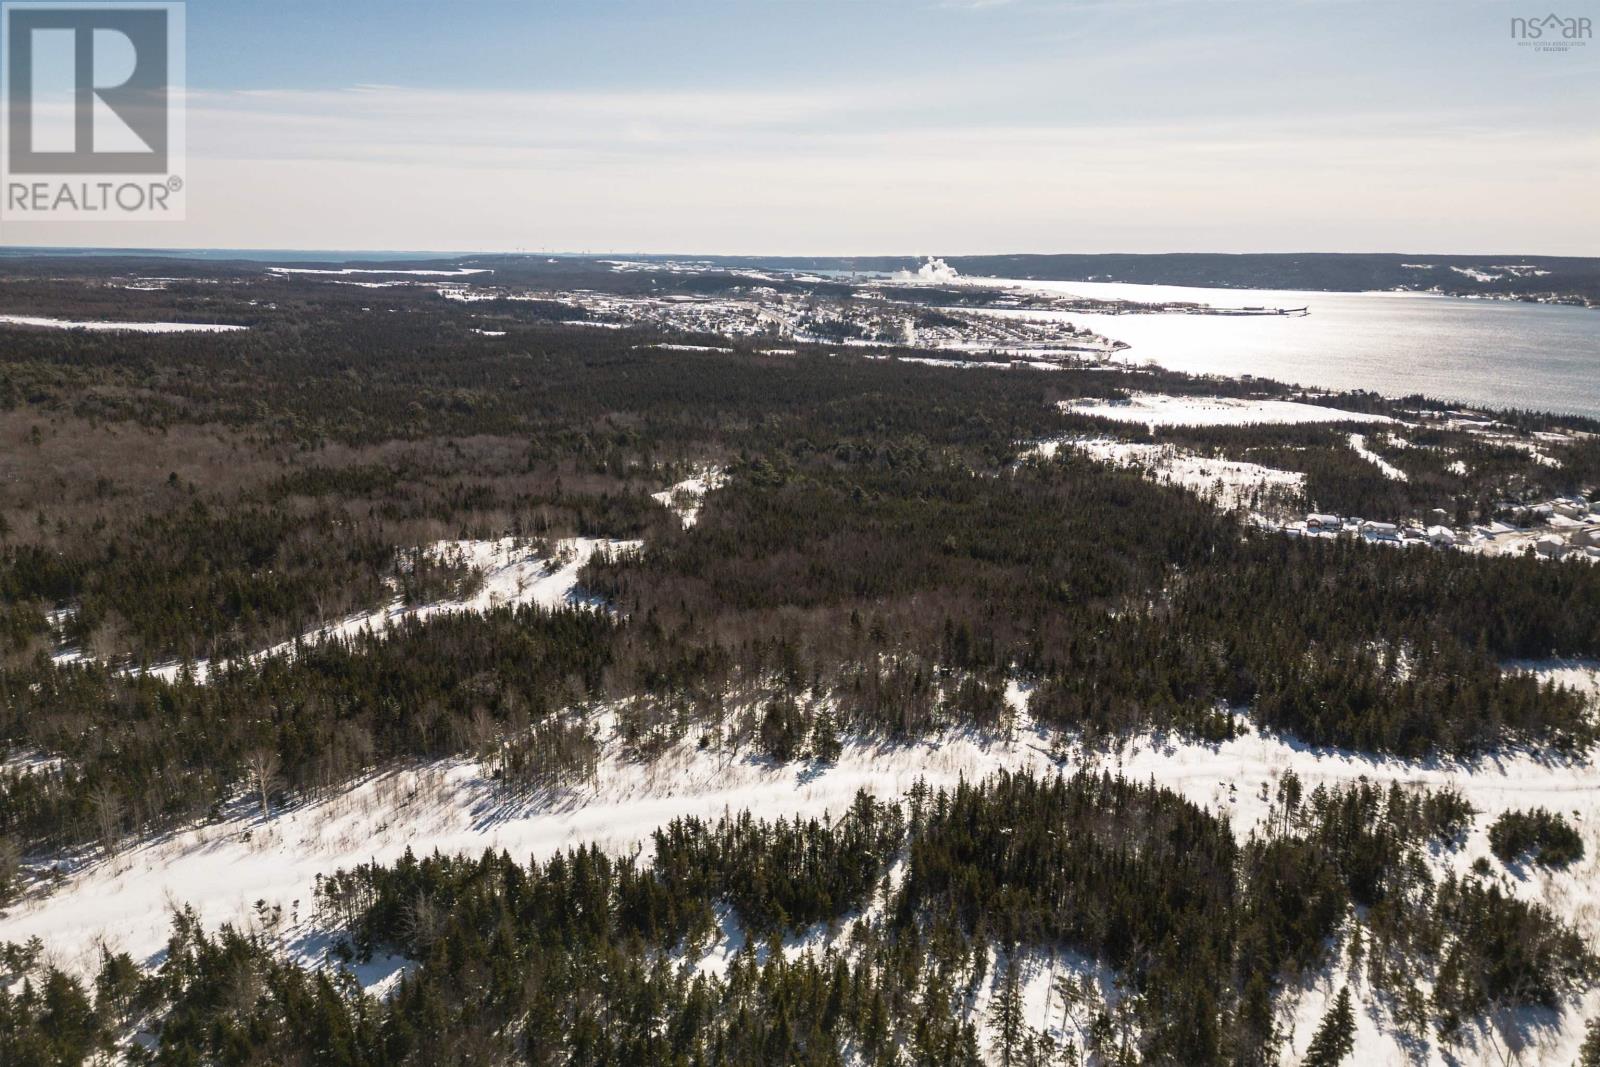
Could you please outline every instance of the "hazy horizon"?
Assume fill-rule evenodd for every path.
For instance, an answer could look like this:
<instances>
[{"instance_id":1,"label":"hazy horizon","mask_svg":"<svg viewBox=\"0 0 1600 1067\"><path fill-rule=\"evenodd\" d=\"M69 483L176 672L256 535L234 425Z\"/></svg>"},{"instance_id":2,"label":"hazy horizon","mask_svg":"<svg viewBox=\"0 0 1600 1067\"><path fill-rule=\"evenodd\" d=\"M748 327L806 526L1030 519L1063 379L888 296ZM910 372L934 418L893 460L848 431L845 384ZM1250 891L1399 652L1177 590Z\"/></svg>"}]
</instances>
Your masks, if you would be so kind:
<instances>
[{"instance_id":1,"label":"hazy horizon","mask_svg":"<svg viewBox=\"0 0 1600 1067\"><path fill-rule=\"evenodd\" d=\"M399 246L391 248L289 247L194 247L0 244L0 255L47 255L95 254L137 256L145 253L171 259L192 255L237 254L246 258L298 254L324 256L462 259L467 257L510 256L569 258L576 259L646 257L653 259L698 260L731 258L780 260L823 259L900 259L911 260L1004 257L1101 256L1174 256L1197 255L1234 256L1405 256L1462 258L1507 257L1581 260L1600 259L1600 253L1588 255L1505 249L1454 251L1399 249L1332 250L1328 249L1256 250L1183 249L1140 251L1118 248L1087 251L1072 249L1041 251L990 250L971 251L815 253L602 249L579 251L567 249L421 249Z\"/></svg>"}]
</instances>

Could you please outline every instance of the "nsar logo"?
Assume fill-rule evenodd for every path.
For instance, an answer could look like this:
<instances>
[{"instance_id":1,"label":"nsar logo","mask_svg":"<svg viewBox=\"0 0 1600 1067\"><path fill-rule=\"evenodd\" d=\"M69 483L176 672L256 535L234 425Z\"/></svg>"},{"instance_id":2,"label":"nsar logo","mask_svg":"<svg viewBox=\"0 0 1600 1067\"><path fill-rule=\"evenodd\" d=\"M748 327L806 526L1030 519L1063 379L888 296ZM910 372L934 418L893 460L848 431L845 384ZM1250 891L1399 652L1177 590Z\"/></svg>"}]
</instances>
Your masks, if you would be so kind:
<instances>
[{"instance_id":1,"label":"nsar logo","mask_svg":"<svg viewBox=\"0 0 1600 1067\"><path fill-rule=\"evenodd\" d=\"M1511 37L1521 46L1544 52L1564 52L1584 45L1592 38L1593 32L1592 20L1587 17L1564 17L1553 13L1542 17L1515 17L1511 19Z\"/></svg>"}]
</instances>

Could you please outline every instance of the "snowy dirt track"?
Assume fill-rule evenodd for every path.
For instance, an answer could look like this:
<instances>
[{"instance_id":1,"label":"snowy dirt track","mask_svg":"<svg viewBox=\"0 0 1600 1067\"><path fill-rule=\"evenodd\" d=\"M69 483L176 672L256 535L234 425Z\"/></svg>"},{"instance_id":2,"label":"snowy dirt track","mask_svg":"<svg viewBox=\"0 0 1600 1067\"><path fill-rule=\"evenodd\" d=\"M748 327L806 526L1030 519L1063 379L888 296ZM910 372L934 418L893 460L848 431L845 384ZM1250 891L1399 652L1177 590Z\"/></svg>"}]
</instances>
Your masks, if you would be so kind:
<instances>
[{"instance_id":1,"label":"snowy dirt track","mask_svg":"<svg viewBox=\"0 0 1600 1067\"><path fill-rule=\"evenodd\" d=\"M442 541L426 549L433 557L467 563L483 577L474 592L458 599L411 605L398 598L383 606L301 634L290 640L252 654L249 660L256 661L275 655L292 655L298 647L357 637L363 633L378 634L409 619L422 620L448 612L481 612L504 606L537 605L548 608L581 604L596 606L578 588L578 572L597 551L619 553L637 550L642 542L571 537L555 543L550 551L512 537L493 540ZM176 680L187 666L175 661L151 668L149 673L166 681ZM187 665L195 682L206 683L213 666L208 660ZM75 651L56 656L61 663L81 658Z\"/></svg>"}]
</instances>

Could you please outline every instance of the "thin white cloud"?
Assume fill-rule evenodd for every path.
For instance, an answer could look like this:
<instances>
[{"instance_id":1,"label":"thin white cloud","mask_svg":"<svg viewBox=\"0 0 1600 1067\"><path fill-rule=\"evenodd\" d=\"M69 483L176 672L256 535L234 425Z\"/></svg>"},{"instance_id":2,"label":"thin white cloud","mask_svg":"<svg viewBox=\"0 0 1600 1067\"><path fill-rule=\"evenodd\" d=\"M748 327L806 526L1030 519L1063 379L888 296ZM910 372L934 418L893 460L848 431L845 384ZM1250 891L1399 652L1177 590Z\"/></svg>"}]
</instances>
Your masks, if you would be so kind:
<instances>
[{"instance_id":1,"label":"thin white cloud","mask_svg":"<svg viewBox=\"0 0 1600 1067\"><path fill-rule=\"evenodd\" d=\"M189 94L190 223L91 236L84 229L18 229L5 240L232 246L521 248L857 253L934 248L949 251L1457 248L1592 253L1600 246L1600 217L1582 211L1600 174L1600 137L1566 99L1504 99L1456 85L1447 92L1381 93L1326 66L1277 94L1260 89L1275 64L1293 63L1264 39L1205 30L1117 47L1118 36L1062 38L1060 56L1035 46L1026 59L954 69L922 68L869 83L819 67L818 82L799 87L679 86L669 91L453 91L366 84L339 90L200 91ZM1216 63L1240 55L1259 58L1262 69L1239 74Z\"/></svg>"},{"instance_id":2,"label":"thin white cloud","mask_svg":"<svg viewBox=\"0 0 1600 1067\"><path fill-rule=\"evenodd\" d=\"M193 135L191 234L180 244L835 253L867 253L923 248L975 251L1493 247L1574 252L1600 245L1600 224L1574 213L1600 164L1596 138L1555 138L1509 125L1430 121L1426 115L1340 116L1308 122L1062 125L973 123L884 128L835 122L844 111L862 117L848 98L773 99L762 109L710 98L536 97L399 93L372 107L365 94L275 95L267 109L203 106L201 126L226 125L229 138Z\"/></svg>"}]
</instances>

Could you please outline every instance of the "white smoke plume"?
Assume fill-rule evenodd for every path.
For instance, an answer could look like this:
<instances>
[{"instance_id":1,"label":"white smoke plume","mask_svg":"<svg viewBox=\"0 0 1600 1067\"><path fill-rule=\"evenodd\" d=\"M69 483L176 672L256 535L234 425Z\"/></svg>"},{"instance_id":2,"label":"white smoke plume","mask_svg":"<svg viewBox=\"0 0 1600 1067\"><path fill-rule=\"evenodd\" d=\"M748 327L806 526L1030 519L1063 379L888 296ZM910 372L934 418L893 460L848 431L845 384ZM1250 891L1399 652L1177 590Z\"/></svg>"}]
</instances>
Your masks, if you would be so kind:
<instances>
[{"instance_id":1,"label":"white smoke plume","mask_svg":"<svg viewBox=\"0 0 1600 1067\"><path fill-rule=\"evenodd\" d=\"M894 280L930 283L947 283L956 281L959 277L958 271L941 258L930 256L914 273L910 271L901 271L896 273Z\"/></svg>"}]
</instances>

